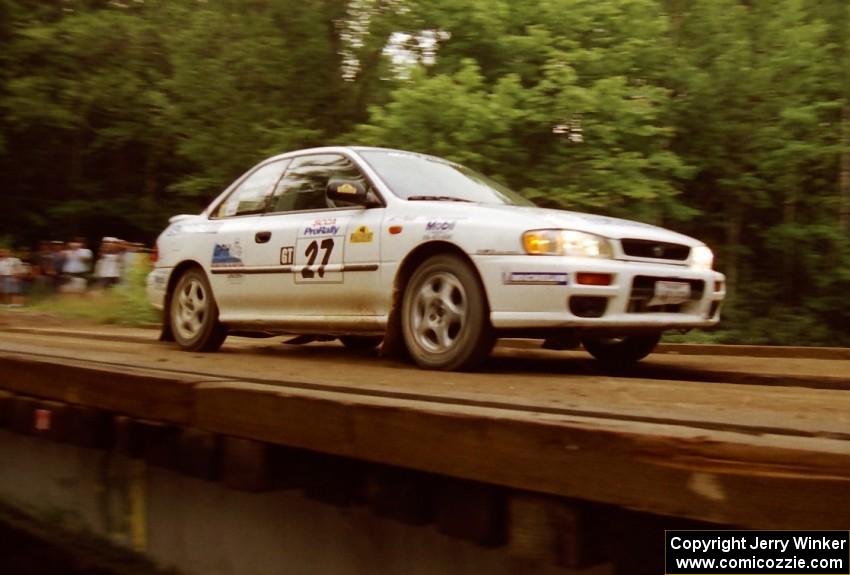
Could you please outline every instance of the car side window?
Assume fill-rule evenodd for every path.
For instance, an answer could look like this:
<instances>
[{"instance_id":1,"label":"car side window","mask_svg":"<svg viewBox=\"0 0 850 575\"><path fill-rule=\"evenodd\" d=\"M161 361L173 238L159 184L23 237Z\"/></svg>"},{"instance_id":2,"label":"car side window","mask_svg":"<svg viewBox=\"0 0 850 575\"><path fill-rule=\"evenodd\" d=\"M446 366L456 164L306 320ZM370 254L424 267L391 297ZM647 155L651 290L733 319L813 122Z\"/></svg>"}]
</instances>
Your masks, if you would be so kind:
<instances>
[{"instance_id":1,"label":"car side window","mask_svg":"<svg viewBox=\"0 0 850 575\"><path fill-rule=\"evenodd\" d=\"M281 212L322 209L338 207L326 199L326 188L330 179L358 180L369 189L369 183L354 163L344 156L337 154L316 154L294 158L287 172L277 185L272 202L271 212Z\"/></svg>"},{"instance_id":2,"label":"car side window","mask_svg":"<svg viewBox=\"0 0 850 575\"><path fill-rule=\"evenodd\" d=\"M261 213L265 211L277 183L289 163L289 160L279 160L260 167L247 177L216 209L212 217L217 218L253 214Z\"/></svg>"}]
</instances>

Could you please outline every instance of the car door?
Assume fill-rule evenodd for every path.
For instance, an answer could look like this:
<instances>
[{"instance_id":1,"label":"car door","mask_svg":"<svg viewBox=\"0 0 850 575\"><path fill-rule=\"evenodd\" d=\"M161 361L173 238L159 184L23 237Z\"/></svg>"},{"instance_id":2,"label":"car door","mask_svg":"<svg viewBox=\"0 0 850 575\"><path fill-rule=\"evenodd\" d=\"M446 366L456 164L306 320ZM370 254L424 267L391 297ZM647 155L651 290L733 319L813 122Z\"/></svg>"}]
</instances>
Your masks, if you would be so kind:
<instances>
[{"instance_id":1,"label":"car door","mask_svg":"<svg viewBox=\"0 0 850 575\"><path fill-rule=\"evenodd\" d=\"M263 305L264 293L251 274L251 262L257 258L256 234L276 186L289 163L288 159L265 162L251 170L213 211L210 218L218 223L209 237L207 250L210 282L223 320L252 314Z\"/></svg>"},{"instance_id":2,"label":"car door","mask_svg":"<svg viewBox=\"0 0 850 575\"><path fill-rule=\"evenodd\" d=\"M253 252L257 258L250 263L261 268L279 268L280 274L258 274L258 287L268 295L264 300L263 317L285 321L287 317L369 316L378 314L380 236L377 232L384 214L383 207L366 208L359 205L336 205L325 197L327 185L330 179L358 180L368 188L369 183L352 159L342 153L322 153L295 157L277 186L271 202L270 212L262 217L258 231L270 239Z\"/></svg>"}]
</instances>

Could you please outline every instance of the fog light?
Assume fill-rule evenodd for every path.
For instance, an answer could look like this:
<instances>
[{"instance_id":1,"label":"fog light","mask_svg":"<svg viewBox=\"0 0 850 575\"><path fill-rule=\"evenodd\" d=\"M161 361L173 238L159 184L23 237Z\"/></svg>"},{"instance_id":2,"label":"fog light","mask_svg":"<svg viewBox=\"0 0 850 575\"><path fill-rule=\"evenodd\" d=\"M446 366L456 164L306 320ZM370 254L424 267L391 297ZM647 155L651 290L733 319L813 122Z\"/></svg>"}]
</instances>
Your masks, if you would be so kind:
<instances>
[{"instance_id":1,"label":"fog light","mask_svg":"<svg viewBox=\"0 0 850 575\"><path fill-rule=\"evenodd\" d=\"M716 301L715 301L711 303L711 305L709 311L706 318L710 319L714 318L717 314L719 310L721 303L722 302Z\"/></svg>"},{"instance_id":2,"label":"fog light","mask_svg":"<svg viewBox=\"0 0 850 575\"><path fill-rule=\"evenodd\" d=\"M569 309L575 316L585 318L595 318L602 317L607 309L608 297L590 296L572 296L569 300Z\"/></svg>"},{"instance_id":3,"label":"fog light","mask_svg":"<svg viewBox=\"0 0 850 575\"><path fill-rule=\"evenodd\" d=\"M582 272L576 274L576 283L583 285L588 285L607 286L612 284L612 275L603 273L588 273Z\"/></svg>"}]
</instances>

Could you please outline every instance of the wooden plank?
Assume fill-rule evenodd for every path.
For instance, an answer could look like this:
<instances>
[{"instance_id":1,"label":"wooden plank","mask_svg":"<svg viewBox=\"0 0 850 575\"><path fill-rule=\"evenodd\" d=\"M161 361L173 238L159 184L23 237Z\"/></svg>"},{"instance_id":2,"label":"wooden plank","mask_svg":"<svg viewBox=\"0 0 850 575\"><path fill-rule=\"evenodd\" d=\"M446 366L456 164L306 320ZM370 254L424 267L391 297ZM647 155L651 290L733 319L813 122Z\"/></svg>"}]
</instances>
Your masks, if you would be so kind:
<instances>
[{"instance_id":1,"label":"wooden plank","mask_svg":"<svg viewBox=\"0 0 850 575\"><path fill-rule=\"evenodd\" d=\"M642 511L759 528L844 528L850 521L850 509L844 504L850 483L850 442L821 438L756 435L674 426L562 416L319 392L296 391L256 384L203 384L196 387L198 427L208 430L345 456L527 490L611 504Z\"/></svg>"},{"instance_id":2,"label":"wooden plank","mask_svg":"<svg viewBox=\"0 0 850 575\"><path fill-rule=\"evenodd\" d=\"M192 388L198 377L179 374L165 374L131 367L101 366L89 363L36 357L5 353L0 354L0 388L25 395L82 405L144 418L154 417L158 420L175 423L188 424L192 417Z\"/></svg>"},{"instance_id":3,"label":"wooden plank","mask_svg":"<svg viewBox=\"0 0 850 575\"><path fill-rule=\"evenodd\" d=\"M527 411L557 410L595 414L599 418L651 419L655 422L687 425L696 420L723 426L739 423L795 430L813 435L848 434L850 423L850 362L811 360L804 361L765 359L756 361L702 356L678 357L661 354L650 358L651 370L637 369L626 377L610 377L599 373L598 365L586 359L586 354L538 352L514 358L496 356L488 365L488 373L456 373L428 372L403 364L352 358L349 353L335 345L278 346L237 338L218 354L186 354L166 345L87 342L56 338L48 341L50 353L98 362L111 361L119 371L125 364L141 369L168 369L205 373L207 378L237 381L252 378L256 383L315 386L333 391L388 395L405 398L476 404L486 401L503 407L520 406ZM8 342L9 334L0 334L3 345L17 350L13 353L44 352L43 338L34 342ZM735 370L728 382L707 384L698 378L716 380L718 371ZM662 380L636 377L641 373L661 372ZM770 386L743 385L736 377L752 383L769 382ZM712 359L713 369L706 372L704 364ZM672 375L679 381L663 380ZM838 384L846 389L831 389Z\"/></svg>"},{"instance_id":4,"label":"wooden plank","mask_svg":"<svg viewBox=\"0 0 850 575\"><path fill-rule=\"evenodd\" d=\"M747 422L737 410L711 424L695 423L696 409L680 413L676 419L637 421L621 413L617 418L589 417L576 408L563 413L537 413L533 404L523 410L475 405L474 397L488 399L476 388L454 403L450 394L433 401L297 389L257 384L197 384L201 377L117 366L93 365L82 361L41 359L0 352L0 387L36 397L68 402L101 413L108 411L196 426L209 433L217 433L526 490L611 504L648 512L760 528L845 527L850 518L844 499L850 480L850 443L842 433L843 397L837 391L785 390L780 394L799 417L785 428L777 424L747 432ZM6 396L11 408L11 426L25 433L32 433L36 406L32 399ZM752 389L726 389L727 399L749 397ZM275 472L264 471L269 483L276 483ZM732 431L724 428L725 422L738 422ZM713 394L719 409L724 404Z\"/></svg>"}]
</instances>

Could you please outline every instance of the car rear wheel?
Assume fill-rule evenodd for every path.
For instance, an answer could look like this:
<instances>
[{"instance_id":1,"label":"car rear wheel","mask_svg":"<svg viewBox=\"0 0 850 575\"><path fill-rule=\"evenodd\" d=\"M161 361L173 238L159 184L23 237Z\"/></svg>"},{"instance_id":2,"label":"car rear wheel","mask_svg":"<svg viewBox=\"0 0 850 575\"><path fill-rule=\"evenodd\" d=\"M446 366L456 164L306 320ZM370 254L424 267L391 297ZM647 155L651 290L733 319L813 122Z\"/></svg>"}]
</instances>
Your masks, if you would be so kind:
<instances>
[{"instance_id":1,"label":"car rear wheel","mask_svg":"<svg viewBox=\"0 0 850 575\"><path fill-rule=\"evenodd\" d=\"M340 336L339 339L346 348L354 350L363 350L372 349L380 345L383 340L383 336L358 336L350 335L348 336Z\"/></svg>"},{"instance_id":2,"label":"car rear wheel","mask_svg":"<svg viewBox=\"0 0 850 575\"><path fill-rule=\"evenodd\" d=\"M414 272L406 287L402 303L402 332L407 349L418 366L428 369L449 370L470 369L481 363L488 355L495 341L490 327L484 291L477 275L468 262L454 255L445 254L429 258Z\"/></svg>"},{"instance_id":3,"label":"car rear wheel","mask_svg":"<svg viewBox=\"0 0 850 575\"><path fill-rule=\"evenodd\" d=\"M582 342L585 348L593 357L607 365L614 366L624 366L634 364L652 352L661 338L660 332L654 334L636 335L608 338L599 337L593 338L584 338Z\"/></svg>"},{"instance_id":4,"label":"car rear wheel","mask_svg":"<svg viewBox=\"0 0 850 575\"><path fill-rule=\"evenodd\" d=\"M227 335L227 329L218 320L218 309L208 281L202 270L193 267L181 275L171 296L169 315L171 330L175 340L184 350L209 352L217 350L221 346Z\"/></svg>"}]
</instances>

